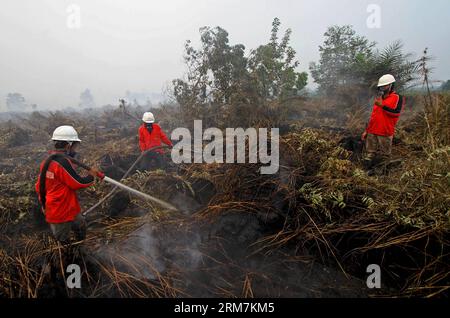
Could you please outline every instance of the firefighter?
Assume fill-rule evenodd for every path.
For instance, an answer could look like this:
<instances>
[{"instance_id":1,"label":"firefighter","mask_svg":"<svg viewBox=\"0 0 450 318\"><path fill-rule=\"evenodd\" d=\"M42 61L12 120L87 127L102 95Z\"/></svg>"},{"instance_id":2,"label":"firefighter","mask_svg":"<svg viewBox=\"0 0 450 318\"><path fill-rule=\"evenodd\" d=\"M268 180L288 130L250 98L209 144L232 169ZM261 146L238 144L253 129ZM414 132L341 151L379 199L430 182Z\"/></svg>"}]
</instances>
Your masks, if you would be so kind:
<instances>
[{"instance_id":1,"label":"firefighter","mask_svg":"<svg viewBox=\"0 0 450 318\"><path fill-rule=\"evenodd\" d=\"M61 126L55 129L52 137L55 149L49 152L49 157L44 160L40 166L40 173L35 187L46 221L49 225L54 237L63 244L70 243L71 231L74 232L76 240L80 241L84 239L86 234L86 224L81 214L81 209L77 197L76 191L93 185L98 171L92 167L87 176L80 176L75 170L70 158L75 156L77 147L81 141L78 137L76 130L71 126Z\"/></svg>"},{"instance_id":2,"label":"firefighter","mask_svg":"<svg viewBox=\"0 0 450 318\"><path fill-rule=\"evenodd\" d=\"M169 140L159 125L155 123L155 119L153 113L147 112L143 114L142 120L143 122L139 129L139 142L141 153L155 147L160 146L162 142L170 147L174 146L170 140ZM149 152L143 159L143 162L141 166L144 169L149 169L152 165L158 168L165 168L165 162L162 156L165 150L161 149L155 149L157 150Z\"/></svg>"},{"instance_id":3,"label":"firefighter","mask_svg":"<svg viewBox=\"0 0 450 318\"><path fill-rule=\"evenodd\" d=\"M363 133L361 138L365 143L364 166L368 169L373 168L374 158L378 153L381 159L386 160L391 155L393 138L395 131L396 124L398 123L401 113L404 107L404 97L396 93L395 88L396 79L392 75L388 74L383 76L379 79L378 86L378 95L374 103L373 110L365 131Z\"/></svg>"}]
</instances>

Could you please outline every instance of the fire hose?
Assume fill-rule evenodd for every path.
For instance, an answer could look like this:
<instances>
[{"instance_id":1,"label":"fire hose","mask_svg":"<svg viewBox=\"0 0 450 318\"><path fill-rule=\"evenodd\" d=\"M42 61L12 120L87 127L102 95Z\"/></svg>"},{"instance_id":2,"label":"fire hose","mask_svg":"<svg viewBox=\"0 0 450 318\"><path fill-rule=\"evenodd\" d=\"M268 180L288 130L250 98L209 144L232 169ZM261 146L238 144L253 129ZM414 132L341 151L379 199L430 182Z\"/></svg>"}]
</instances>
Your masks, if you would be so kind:
<instances>
[{"instance_id":1,"label":"fire hose","mask_svg":"<svg viewBox=\"0 0 450 318\"><path fill-rule=\"evenodd\" d=\"M161 149L165 149L169 148L168 146L164 145L160 146L157 146L149 149L141 153L141 154L136 160L130 167L122 177L121 180L127 178L130 173L132 172L135 167L142 159L144 157L149 153L156 150ZM112 197L116 194L119 187L115 186L109 193L89 209L82 213L83 216L85 216L93 211L101 205L107 200ZM195 151L191 151L192 153L196 153Z\"/></svg>"},{"instance_id":2,"label":"fire hose","mask_svg":"<svg viewBox=\"0 0 450 318\"><path fill-rule=\"evenodd\" d=\"M144 193L123 184L113 179L108 177L102 172L98 172L97 177L106 182L111 184L115 186L114 190L120 188L145 200L153 202L167 209L175 211L178 210L174 206L164 201ZM75 164L82 168L86 170L91 170L91 168L83 163L71 158L70 160ZM89 211L83 212L83 216L87 214Z\"/></svg>"},{"instance_id":3,"label":"fire hose","mask_svg":"<svg viewBox=\"0 0 450 318\"><path fill-rule=\"evenodd\" d=\"M123 176L121 179L124 179L128 177L128 176L134 168L142 159L145 155L152 151L154 151L160 149L168 148L168 146L163 145L165 146L158 146L151 148L148 150L141 153L141 154ZM115 186L109 193L93 206L81 214L85 216L93 211L107 200L115 195L116 192L119 187Z\"/></svg>"}]
</instances>

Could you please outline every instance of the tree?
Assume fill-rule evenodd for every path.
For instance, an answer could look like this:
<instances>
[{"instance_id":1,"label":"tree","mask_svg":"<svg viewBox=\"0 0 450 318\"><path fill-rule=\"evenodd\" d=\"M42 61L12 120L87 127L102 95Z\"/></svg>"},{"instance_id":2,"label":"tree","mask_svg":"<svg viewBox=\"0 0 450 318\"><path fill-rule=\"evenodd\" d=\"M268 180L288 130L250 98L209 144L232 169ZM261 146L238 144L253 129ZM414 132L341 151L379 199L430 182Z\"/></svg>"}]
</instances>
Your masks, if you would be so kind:
<instances>
[{"instance_id":1,"label":"tree","mask_svg":"<svg viewBox=\"0 0 450 318\"><path fill-rule=\"evenodd\" d=\"M228 122L247 124L254 118L259 110L263 111L267 101L279 100L286 97L298 95L299 91L305 87L307 80L307 73L297 73L298 62L295 58L296 53L289 45L291 30L287 30L282 40L278 43L278 34L280 23L279 19L275 19L272 25L272 30L270 42L251 51L250 56L245 57L245 46L241 44L230 45L227 31L219 27L214 28L204 27L200 29L201 44L199 49L194 48L190 41L186 41L184 59L187 69L186 78L173 80L173 95L180 106L186 120L197 118L216 120L220 117L223 123L228 120ZM246 112L247 116L238 115Z\"/></svg>"},{"instance_id":2,"label":"tree","mask_svg":"<svg viewBox=\"0 0 450 318\"><path fill-rule=\"evenodd\" d=\"M247 60L244 56L245 48L241 43L230 47L227 31L219 27L212 29L208 27L200 28L201 48L197 50L191 46L191 42L187 41L185 45L185 54L184 59L188 69L186 80L179 79L173 80L174 94L178 102L183 104L187 102L212 102L229 103L231 96L236 89L240 82L247 74Z\"/></svg>"},{"instance_id":3,"label":"tree","mask_svg":"<svg viewBox=\"0 0 450 318\"><path fill-rule=\"evenodd\" d=\"M361 77L363 84L372 87L376 87L379 77L385 74L393 74L396 78L396 89L406 89L409 84L415 83L415 81L419 79L419 69L420 65L417 60L412 60L412 53L403 53L403 43L400 41L395 41L382 50L381 51L377 50L372 54L368 60L360 64L360 61L356 61L355 68Z\"/></svg>"},{"instance_id":4,"label":"tree","mask_svg":"<svg viewBox=\"0 0 450 318\"><path fill-rule=\"evenodd\" d=\"M450 91L450 80L448 80L442 84L440 89L444 91Z\"/></svg>"},{"instance_id":5,"label":"tree","mask_svg":"<svg viewBox=\"0 0 450 318\"><path fill-rule=\"evenodd\" d=\"M342 85L354 84L357 80L351 66L357 61L363 63L370 59L375 43L362 36L358 36L351 26L346 25L344 26L333 26L328 28L324 35L325 39L324 44L319 46L320 58L318 63L311 63L310 70L314 81L319 84L319 91L327 94L331 94L335 93L338 87Z\"/></svg>"},{"instance_id":6,"label":"tree","mask_svg":"<svg viewBox=\"0 0 450 318\"><path fill-rule=\"evenodd\" d=\"M90 90L88 89L87 89L81 93L80 96L80 101L79 106L83 108L91 108L95 107L95 102L92 94Z\"/></svg>"},{"instance_id":7,"label":"tree","mask_svg":"<svg viewBox=\"0 0 450 318\"><path fill-rule=\"evenodd\" d=\"M306 86L308 76L306 72L299 73L295 71L299 64L299 61L295 59L296 52L289 44L292 31L287 29L282 39L278 43L278 34L281 23L276 17L273 21L270 41L268 44L259 46L257 49L252 51L249 61L249 66L251 74L254 79L259 95L265 99L274 100L272 99L284 98L297 95Z\"/></svg>"},{"instance_id":8,"label":"tree","mask_svg":"<svg viewBox=\"0 0 450 318\"><path fill-rule=\"evenodd\" d=\"M325 40L323 45L319 47L320 55L320 59L318 63L311 63L310 69L315 82L319 84L319 91L328 95L332 95L349 89L363 98L367 97L370 89L376 87L377 80L384 74L391 74L395 76L397 80L396 86L399 89L405 88L408 84L414 82L418 77L419 64L418 61L411 60L412 54L403 52L403 45L401 41L396 41L389 45L381 51L375 48L376 43L356 34L352 27L348 26L333 26L329 28L325 34Z\"/></svg>"},{"instance_id":9,"label":"tree","mask_svg":"<svg viewBox=\"0 0 450 318\"><path fill-rule=\"evenodd\" d=\"M27 106L25 99L20 93L9 93L6 98L6 105L8 110L11 111L22 111L26 110Z\"/></svg>"},{"instance_id":10,"label":"tree","mask_svg":"<svg viewBox=\"0 0 450 318\"><path fill-rule=\"evenodd\" d=\"M247 95L252 95L252 89L250 85L250 78L247 68L247 59L244 55L246 50L243 44L230 45L227 32L219 27L214 28L204 27L200 29L201 47L195 50L190 41L186 41L184 60L187 67L187 73L184 79L173 79L173 95L180 106L184 117L188 122L192 119L208 118L211 124L217 124L215 119L210 114L213 110L216 114L220 108L227 108L227 105L240 105Z\"/></svg>"}]
</instances>

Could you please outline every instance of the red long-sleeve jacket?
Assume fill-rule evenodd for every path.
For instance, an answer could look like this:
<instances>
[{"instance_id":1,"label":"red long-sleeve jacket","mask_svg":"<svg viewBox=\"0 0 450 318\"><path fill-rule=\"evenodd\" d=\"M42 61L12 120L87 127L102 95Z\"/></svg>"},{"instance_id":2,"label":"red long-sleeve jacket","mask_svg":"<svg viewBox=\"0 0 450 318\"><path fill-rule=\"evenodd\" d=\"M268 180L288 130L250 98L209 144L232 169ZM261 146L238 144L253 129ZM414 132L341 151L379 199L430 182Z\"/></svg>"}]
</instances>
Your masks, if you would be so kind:
<instances>
[{"instance_id":1,"label":"red long-sleeve jacket","mask_svg":"<svg viewBox=\"0 0 450 318\"><path fill-rule=\"evenodd\" d=\"M81 210L76 193L76 190L88 187L92 185L94 181L93 176L82 177L76 172L69 159L65 157L56 157L51 162L46 173L45 186L45 216L48 223L58 224L73 221ZM35 188L41 203L40 190L41 174L40 172ZM44 160L40 166L41 173L46 161L46 160ZM51 152L50 154L59 153L57 152Z\"/></svg>"},{"instance_id":2,"label":"red long-sleeve jacket","mask_svg":"<svg viewBox=\"0 0 450 318\"><path fill-rule=\"evenodd\" d=\"M139 132L139 142L140 148L142 152L154 147L161 145L161 141L167 145L172 147L172 143L166 136L159 125L154 123L152 133L150 133L145 124L140 125ZM159 149L155 152L163 153L163 149Z\"/></svg>"},{"instance_id":3,"label":"red long-sleeve jacket","mask_svg":"<svg viewBox=\"0 0 450 318\"><path fill-rule=\"evenodd\" d=\"M398 121L401 113L404 107L405 101L403 97L395 92L391 92L387 97L382 100L382 106L377 106L375 103L373 109L366 131L370 134L381 136L393 136L395 133L395 128Z\"/></svg>"}]
</instances>

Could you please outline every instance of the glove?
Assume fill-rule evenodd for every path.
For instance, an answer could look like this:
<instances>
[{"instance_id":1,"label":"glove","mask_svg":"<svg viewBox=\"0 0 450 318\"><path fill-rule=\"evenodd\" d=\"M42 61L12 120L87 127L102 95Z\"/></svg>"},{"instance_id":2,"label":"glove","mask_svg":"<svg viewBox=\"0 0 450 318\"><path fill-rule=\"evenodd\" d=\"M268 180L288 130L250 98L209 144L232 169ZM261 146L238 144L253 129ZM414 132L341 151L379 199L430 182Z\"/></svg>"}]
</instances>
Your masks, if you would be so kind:
<instances>
[{"instance_id":1,"label":"glove","mask_svg":"<svg viewBox=\"0 0 450 318\"><path fill-rule=\"evenodd\" d=\"M366 140L367 136L367 131L364 131L362 135L361 136L361 140L364 141Z\"/></svg>"},{"instance_id":2,"label":"glove","mask_svg":"<svg viewBox=\"0 0 450 318\"><path fill-rule=\"evenodd\" d=\"M97 177L98 178L101 180L103 180L105 176L102 172L94 168L92 168L89 170L89 174L95 178Z\"/></svg>"}]
</instances>

